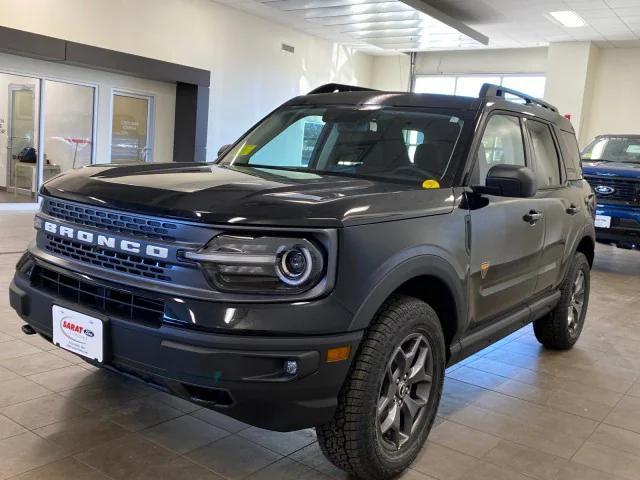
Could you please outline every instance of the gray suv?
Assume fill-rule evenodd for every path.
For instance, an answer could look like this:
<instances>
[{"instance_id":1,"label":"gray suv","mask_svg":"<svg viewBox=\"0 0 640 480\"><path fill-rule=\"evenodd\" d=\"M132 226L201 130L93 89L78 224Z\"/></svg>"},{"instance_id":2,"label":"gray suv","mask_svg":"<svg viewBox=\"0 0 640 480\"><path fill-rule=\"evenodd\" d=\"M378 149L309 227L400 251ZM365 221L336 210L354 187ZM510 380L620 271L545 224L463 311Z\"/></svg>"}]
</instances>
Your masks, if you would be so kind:
<instances>
[{"instance_id":1,"label":"gray suv","mask_svg":"<svg viewBox=\"0 0 640 480\"><path fill-rule=\"evenodd\" d=\"M595 197L584 178L572 125L547 103L498 86L484 85L478 98L384 92L332 84L286 102L233 145L222 149L216 162L200 164L95 165L57 176L42 187L42 207L35 220L37 238L20 260L10 290L11 305L25 321L24 333L37 334L96 365L134 377L155 387L262 428L285 431L315 426L322 451L335 465L362 479L388 479L412 463L429 434L440 401L445 369L531 322L542 345L554 349L570 349L581 334L587 309L594 250Z\"/></svg>"}]
</instances>

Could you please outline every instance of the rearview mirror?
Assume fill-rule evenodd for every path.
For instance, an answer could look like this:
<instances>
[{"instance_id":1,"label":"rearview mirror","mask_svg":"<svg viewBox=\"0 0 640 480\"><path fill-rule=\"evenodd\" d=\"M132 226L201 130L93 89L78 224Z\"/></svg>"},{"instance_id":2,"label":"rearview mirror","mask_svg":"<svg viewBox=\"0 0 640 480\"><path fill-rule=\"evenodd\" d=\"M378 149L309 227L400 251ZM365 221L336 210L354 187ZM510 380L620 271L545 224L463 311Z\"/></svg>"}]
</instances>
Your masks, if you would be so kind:
<instances>
[{"instance_id":1,"label":"rearview mirror","mask_svg":"<svg viewBox=\"0 0 640 480\"><path fill-rule=\"evenodd\" d=\"M225 154L231 149L233 145L231 144L227 144L220 147L217 153L218 157L219 158Z\"/></svg>"},{"instance_id":2,"label":"rearview mirror","mask_svg":"<svg viewBox=\"0 0 640 480\"><path fill-rule=\"evenodd\" d=\"M516 165L501 164L491 167L486 178L486 186L476 187L472 187L475 192L507 197L527 198L535 196L537 192L537 185L535 175L532 170L524 166Z\"/></svg>"}]
</instances>

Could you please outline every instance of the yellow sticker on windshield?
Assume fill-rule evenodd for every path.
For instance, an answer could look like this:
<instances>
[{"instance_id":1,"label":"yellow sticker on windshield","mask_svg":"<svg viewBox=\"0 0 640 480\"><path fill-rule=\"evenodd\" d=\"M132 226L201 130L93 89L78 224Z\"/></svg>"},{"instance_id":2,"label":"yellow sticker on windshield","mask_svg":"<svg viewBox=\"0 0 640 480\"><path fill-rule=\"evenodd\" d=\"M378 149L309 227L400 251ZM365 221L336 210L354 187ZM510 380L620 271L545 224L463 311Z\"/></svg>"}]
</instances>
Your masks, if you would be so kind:
<instances>
[{"instance_id":1,"label":"yellow sticker on windshield","mask_svg":"<svg viewBox=\"0 0 640 480\"><path fill-rule=\"evenodd\" d=\"M440 184L437 180L431 179L426 179L422 184L422 188L425 189L438 189L440 188Z\"/></svg>"},{"instance_id":2,"label":"yellow sticker on windshield","mask_svg":"<svg viewBox=\"0 0 640 480\"><path fill-rule=\"evenodd\" d=\"M244 156L251 154L252 152L256 147L256 145L244 145L241 150L240 149L239 155Z\"/></svg>"}]
</instances>

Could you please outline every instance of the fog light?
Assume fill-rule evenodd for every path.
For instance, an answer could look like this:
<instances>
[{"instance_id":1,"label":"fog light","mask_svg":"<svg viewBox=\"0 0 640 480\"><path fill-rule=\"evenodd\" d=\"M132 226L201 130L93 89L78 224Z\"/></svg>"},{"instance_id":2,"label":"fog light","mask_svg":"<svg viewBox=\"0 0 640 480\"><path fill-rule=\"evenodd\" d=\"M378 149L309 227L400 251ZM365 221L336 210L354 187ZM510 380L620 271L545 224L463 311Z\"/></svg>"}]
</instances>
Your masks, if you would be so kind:
<instances>
[{"instance_id":1,"label":"fog light","mask_svg":"<svg viewBox=\"0 0 640 480\"><path fill-rule=\"evenodd\" d=\"M298 372L298 362L295 360L286 360L285 362L284 369L285 373L289 375L296 375Z\"/></svg>"}]
</instances>

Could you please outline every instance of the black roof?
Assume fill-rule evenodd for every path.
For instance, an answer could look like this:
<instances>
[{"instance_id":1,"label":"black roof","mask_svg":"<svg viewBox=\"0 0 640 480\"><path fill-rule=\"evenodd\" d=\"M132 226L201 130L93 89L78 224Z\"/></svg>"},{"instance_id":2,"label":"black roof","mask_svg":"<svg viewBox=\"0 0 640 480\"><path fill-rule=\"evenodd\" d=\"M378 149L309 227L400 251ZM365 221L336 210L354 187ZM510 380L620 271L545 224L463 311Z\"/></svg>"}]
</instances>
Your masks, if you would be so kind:
<instances>
[{"instance_id":1,"label":"black roof","mask_svg":"<svg viewBox=\"0 0 640 480\"><path fill-rule=\"evenodd\" d=\"M558 108L544 101L514 90L491 84L484 84L480 91L479 97L470 97L447 95L385 91L355 86L344 85L332 83L318 87L306 95L297 97L287 102L285 106L343 105L407 107L442 108L461 110L479 110L488 102L499 103L502 109L532 114L557 124L561 129L573 132L573 128L568 120L558 113ZM509 101L513 97L517 97L521 102Z\"/></svg>"},{"instance_id":2,"label":"black roof","mask_svg":"<svg viewBox=\"0 0 640 480\"><path fill-rule=\"evenodd\" d=\"M353 91L330 93L321 93L299 96L289 101L284 105L369 105L403 107L420 107L464 109L477 109L480 103L478 98L444 95L397 92L387 92L372 90Z\"/></svg>"}]
</instances>

